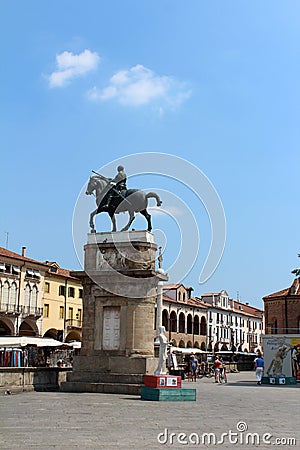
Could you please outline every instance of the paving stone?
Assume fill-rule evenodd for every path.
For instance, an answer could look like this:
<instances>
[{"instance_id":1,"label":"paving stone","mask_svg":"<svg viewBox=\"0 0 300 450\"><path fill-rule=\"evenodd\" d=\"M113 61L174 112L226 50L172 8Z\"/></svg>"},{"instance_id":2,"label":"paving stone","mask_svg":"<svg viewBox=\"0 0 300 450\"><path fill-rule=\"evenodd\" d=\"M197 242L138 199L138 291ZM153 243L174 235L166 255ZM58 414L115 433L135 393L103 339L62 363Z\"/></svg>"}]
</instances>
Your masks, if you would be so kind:
<instances>
[{"instance_id":1,"label":"paving stone","mask_svg":"<svg viewBox=\"0 0 300 450\"><path fill-rule=\"evenodd\" d=\"M300 449L299 411L299 386L256 386L254 371L249 373L229 374L228 384L215 384L213 379L202 379L192 383L184 381L183 386L197 388L197 402L184 402L180 403L143 401L137 396L110 394L48 392L31 392L0 396L0 448L9 450L18 448L23 449L109 449L155 449L172 448L177 450L181 448L216 448L208 443L204 445L183 444L177 443L178 433L185 433L188 438L197 435L201 437L203 433L215 433L217 439L221 438L222 433L237 432L239 439L245 439L246 433L257 433L261 440L264 433L273 434L270 439L271 445L261 444L256 446L230 443L225 436L223 444L216 445L221 449L238 449L257 448L262 449L279 448ZM275 445L275 438L296 438L296 445ZM159 433L163 433L168 429L168 442L160 445L157 438ZM174 444L170 444L170 433L175 433ZM242 426L247 427L246 431L237 431L237 425Z\"/></svg>"}]
</instances>

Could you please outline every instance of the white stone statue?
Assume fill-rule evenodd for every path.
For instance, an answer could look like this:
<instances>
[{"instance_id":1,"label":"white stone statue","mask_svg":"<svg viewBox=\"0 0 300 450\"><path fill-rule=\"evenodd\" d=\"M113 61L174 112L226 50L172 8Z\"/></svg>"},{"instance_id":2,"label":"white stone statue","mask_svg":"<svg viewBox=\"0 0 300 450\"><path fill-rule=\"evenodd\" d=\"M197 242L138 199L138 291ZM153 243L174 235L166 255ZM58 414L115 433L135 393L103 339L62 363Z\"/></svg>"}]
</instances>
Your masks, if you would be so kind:
<instances>
[{"instance_id":1,"label":"white stone statue","mask_svg":"<svg viewBox=\"0 0 300 450\"><path fill-rule=\"evenodd\" d=\"M160 326L159 329L159 333L158 337L160 345L159 350L159 361L158 366L154 373L154 375L165 375L166 373L166 367L167 349L168 343L167 338L164 333L166 331L164 326Z\"/></svg>"}]
</instances>

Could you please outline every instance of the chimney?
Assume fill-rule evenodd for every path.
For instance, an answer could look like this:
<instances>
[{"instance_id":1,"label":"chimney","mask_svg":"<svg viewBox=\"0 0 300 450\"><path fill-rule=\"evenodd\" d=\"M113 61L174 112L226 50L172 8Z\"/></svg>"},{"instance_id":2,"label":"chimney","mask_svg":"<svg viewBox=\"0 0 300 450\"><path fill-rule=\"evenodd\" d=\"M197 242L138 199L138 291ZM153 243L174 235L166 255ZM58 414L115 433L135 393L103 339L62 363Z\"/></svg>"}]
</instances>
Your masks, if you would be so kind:
<instances>
[{"instance_id":1,"label":"chimney","mask_svg":"<svg viewBox=\"0 0 300 450\"><path fill-rule=\"evenodd\" d=\"M26 246L23 246L22 249L22 256L25 257L26 257Z\"/></svg>"}]
</instances>

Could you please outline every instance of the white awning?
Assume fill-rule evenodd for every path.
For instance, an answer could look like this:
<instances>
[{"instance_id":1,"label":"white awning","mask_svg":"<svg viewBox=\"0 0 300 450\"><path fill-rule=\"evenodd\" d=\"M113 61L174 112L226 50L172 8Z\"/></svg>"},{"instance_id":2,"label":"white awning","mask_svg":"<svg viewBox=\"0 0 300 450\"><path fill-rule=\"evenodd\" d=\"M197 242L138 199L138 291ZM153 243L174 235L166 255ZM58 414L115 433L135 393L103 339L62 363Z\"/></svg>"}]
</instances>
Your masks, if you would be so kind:
<instances>
[{"instance_id":1,"label":"white awning","mask_svg":"<svg viewBox=\"0 0 300 450\"><path fill-rule=\"evenodd\" d=\"M34 276L40 278L41 276L39 271L38 270L34 270L33 273Z\"/></svg>"},{"instance_id":2,"label":"white awning","mask_svg":"<svg viewBox=\"0 0 300 450\"><path fill-rule=\"evenodd\" d=\"M30 269L26 269L26 275L33 276L34 275L34 271Z\"/></svg>"},{"instance_id":3,"label":"white awning","mask_svg":"<svg viewBox=\"0 0 300 450\"><path fill-rule=\"evenodd\" d=\"M202 350L198 348L189 348L173 347L173 345L170 349L171 352L175 352L185 354L192 354L201 353L199 354L206 353L210 353Z\"/></svg>"},{"instance_id":4,"label":"white awning","mask_svg":"<svg viewBox=\"0 0 300 450\"><path fill-rule=\"evenodd\" d=\"M1 263L0 264L0 270L5 271L5 264Z\"/></svg>"},{"instance_id":5,"label":"white awning","mask_svg":"<svg viewBox=\"0 0 300 450\"><path fill-rule=\"evenodd\" d=\"M20 269L21 271L20 267L14 266L12 266L13 272L16 273L20 273Z\"/></svg>"},{"instance_id":6,"label":"white awning","mask_svg":"<svg viewBox=\"0 0 300 450\"><path fill-rule=\"evenodd\" d=\"M64 344L63 343L54 339L50 338L29 337L25 336L9 336L5 337L0 337L0 348L3 347L24 347L30 345L34 345L38 347L59 347Z\"/></svg>"}]
</instances>

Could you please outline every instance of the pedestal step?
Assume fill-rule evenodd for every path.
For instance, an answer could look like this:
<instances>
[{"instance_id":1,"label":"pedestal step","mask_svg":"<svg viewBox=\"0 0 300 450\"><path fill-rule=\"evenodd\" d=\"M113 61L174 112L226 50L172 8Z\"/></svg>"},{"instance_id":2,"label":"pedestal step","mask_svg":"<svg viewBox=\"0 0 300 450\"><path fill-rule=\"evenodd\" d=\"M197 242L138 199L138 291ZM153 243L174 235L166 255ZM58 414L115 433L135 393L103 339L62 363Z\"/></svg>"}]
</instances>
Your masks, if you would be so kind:
<instances>
[{"instance_id":1,"label":"pedestal step","mask_svg":"<svg viewBox=\"0 0 300 450\"><path fill-rule=\"evenodd\" d=\"M143 385L144 375L142 374L132 374L112 373L108 372L106 373L86 371L76 371L76 370L67 374L67 382L101 383L109 383L134 384L138 384Z\"/></svg>"},{"instance_id":2,"label":"pedestal step","mask_svg":"<svg viewBox=\"0 0 300 450\"><path fill-rule=\"evenodd\" d=\"M142 386L141 391L141 400L164 401L196 401L196 389L188 388L167 389L163 388L154 388Z\"/></svg>"},{"instance_id":3,"label":"pedestal step","mask_svg":"<svg viewBox=\"0 0 300 450\"><path fill-rule=\"evenodd\" d=\"M98 383L84 382L67 382L69 381L61 383L60 388L61 392L75 392L104 393L137 395L141 395L141 384L127 383L106 383L102 382Z\"/></svg>"}]
</instances>

